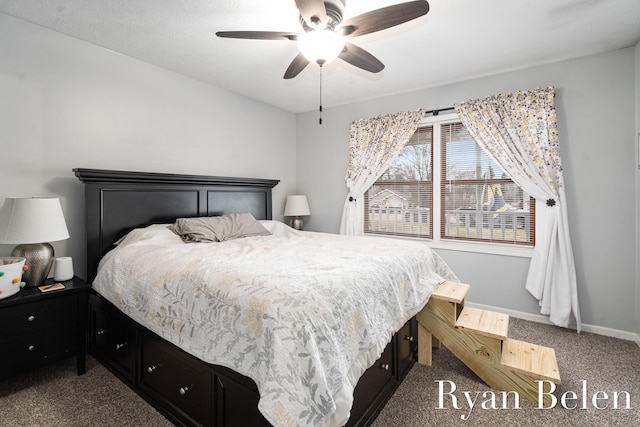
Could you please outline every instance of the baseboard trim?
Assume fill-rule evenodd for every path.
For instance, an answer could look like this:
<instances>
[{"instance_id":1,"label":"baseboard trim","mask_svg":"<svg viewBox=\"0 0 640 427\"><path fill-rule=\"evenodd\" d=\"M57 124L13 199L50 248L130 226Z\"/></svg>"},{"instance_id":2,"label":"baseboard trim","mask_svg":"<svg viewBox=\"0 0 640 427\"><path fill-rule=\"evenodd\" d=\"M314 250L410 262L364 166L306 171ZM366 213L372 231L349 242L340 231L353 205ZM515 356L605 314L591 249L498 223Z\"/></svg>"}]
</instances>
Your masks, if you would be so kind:
<instances>
[{"instance_id":1,"label":"baseboard trim","mask_svg":"<svg viewBox=\"0 0 640 427\"><path fill-rule=\"evenodd\" d=\"M503 308L474 303L469 301L465 301L465 304L471 307L481 309L507 314L512 317L535 322L552 325L547 316L506 309ZM596 334L606 336L632 341L636 343L640 348L640 335L636 333L598 326L586 324L582 323L582 331Z\"/></svg>"}]
</instances>

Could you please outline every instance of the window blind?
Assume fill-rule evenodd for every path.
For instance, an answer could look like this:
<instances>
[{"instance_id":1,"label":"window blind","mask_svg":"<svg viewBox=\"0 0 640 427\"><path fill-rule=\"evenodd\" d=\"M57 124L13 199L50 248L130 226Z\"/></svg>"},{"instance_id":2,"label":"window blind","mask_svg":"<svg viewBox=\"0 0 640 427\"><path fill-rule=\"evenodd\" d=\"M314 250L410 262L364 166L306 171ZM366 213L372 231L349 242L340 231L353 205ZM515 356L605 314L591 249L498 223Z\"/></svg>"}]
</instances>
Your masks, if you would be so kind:
<instances>
[{"instance_id":1,"label":"window blind","mask_svg":"<svg viewBox=\"0 0 640 427\"><path fill-rule=\"evenodd\" d=\"M441 207L440 238L445 239L457 239L533 245L535 233L535 204L532 198L514 183L500 167L471 137L468 131L462 123L441 124L440 142L441 156Z\"/></svg>"},{"instance_id":2,"label":"window blind","mask_svg":"<svg viewBox=\"0 0 640 427\"><path fill-rule=\"evenodd\" d=\"M433 180L433 126L426 126L418 129L389 168L365 194L365 218L364 225L366 233L398 235L432 238Z\"/></svg>"}]
</instances>

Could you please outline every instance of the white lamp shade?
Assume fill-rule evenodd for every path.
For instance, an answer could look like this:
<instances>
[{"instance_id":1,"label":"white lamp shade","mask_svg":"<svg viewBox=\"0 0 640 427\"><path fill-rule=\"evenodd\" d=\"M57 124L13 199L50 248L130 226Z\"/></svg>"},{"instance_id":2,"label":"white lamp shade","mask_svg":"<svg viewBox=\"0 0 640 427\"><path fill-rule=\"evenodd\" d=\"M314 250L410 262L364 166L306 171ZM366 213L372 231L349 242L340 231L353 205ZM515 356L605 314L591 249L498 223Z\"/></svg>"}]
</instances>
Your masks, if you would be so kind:
<instances>
[{"instance_id":1,"label":"white lamp shade","mask_svg":"<svg viewBox=\"0 0 640 427\"><path fill-rule=\"evenodd\" d=\"M293 195L287 197L287 199L285 207L284 216L303 216L310 215L310 211L306 195Z\"/></svg>"},{"instance_id":2,"label":"white lamp shade","mask_svg":"<svg viewBox=\"0 0 640 427\"><path fill-rule=\"evenodd\" d=\"M13 202L5 236L2 243L19 244L23 244L42 243L63 240L69 238L69 234L65 221L59 198L15 198Z\"/></svg>"}]
</instances>

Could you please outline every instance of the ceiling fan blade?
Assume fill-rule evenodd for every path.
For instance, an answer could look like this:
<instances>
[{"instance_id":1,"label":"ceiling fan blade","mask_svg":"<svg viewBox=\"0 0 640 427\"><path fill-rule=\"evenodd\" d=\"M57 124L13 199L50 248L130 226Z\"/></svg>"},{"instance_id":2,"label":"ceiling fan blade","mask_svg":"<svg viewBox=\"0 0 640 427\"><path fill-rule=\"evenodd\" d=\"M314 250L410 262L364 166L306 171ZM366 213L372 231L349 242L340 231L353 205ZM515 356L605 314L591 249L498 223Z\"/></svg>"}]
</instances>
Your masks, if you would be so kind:
<instances>
[{"instance_id":1,"label":"ceiling fan blade","mask_svg":"<svg viewBox=\"0 0 640 427\"><path fill-rule=\"evenodd\" d=\"M256 31L221 31L216 33L217 37L230 38L249 39L272 40L297 40L298 34L287 32Z\"/></svg>"},{"instance_id":2,"label":"ceiling fan blade","mask_svg":"<svg viewBox=\"0 0 640 427\"><path fill-rule=\"evenodd\" d=\"M319 22L326 22L327 18L326 9L323 0L295 0L296 5L301 15L304 20L310 27L315 28Z\"/></svg>"},{"instance_id":3,"label":"ceiling fan blade","mask_svg":"<svg viewBox=\"0 0 640 427\"><path fill-rule=\"evenodd\" d=\"M339 58L359 68L373 73L377 73L383 70L385 66L374 56L367 51L353 44L346 42L344 50L338 55Z\"/></svg>"},{"instance_id":4,"label":"ceiling fan blade","mask_svg":"<svg viewBox=\"0 0 640 427\"><path fill-rule=\"evenodd\" d=\"M285 72L284 79L290 79L296 77L310 62L305 58L303 54L299 53L293 60Z\"/></svg>"},{"instance_id":5,"label":"ceiling fan blade","mask_svg":"<svg viewBox=\"0 0 640 427\"><path fill-rule=\"evenodd\" d=\"M427 14L429 10L429 3L425 0L417 0L398 4L378 9L347 19L341 26L340 31L345 36L355 37L379 31L407 22Z\"/></svg>"}]
</instances>

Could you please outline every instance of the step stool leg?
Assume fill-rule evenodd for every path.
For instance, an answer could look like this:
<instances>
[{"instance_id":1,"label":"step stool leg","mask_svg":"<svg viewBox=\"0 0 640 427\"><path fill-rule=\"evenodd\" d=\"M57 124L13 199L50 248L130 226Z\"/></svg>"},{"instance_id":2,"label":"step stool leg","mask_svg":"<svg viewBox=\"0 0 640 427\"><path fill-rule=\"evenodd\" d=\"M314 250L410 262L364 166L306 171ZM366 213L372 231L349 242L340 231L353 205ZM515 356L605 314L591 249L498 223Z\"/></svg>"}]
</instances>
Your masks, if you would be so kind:
<instances>
[{"instance_id":1,"label":"step stool leg","mask_svg":"<svg viewBox=\"0 0 640 427\"><path fill-rule=\"evenodd\" d=\"M432 366L432 335L422 324L418 323L418 363L425 366Z\"/></svg>"}]
</instances>

